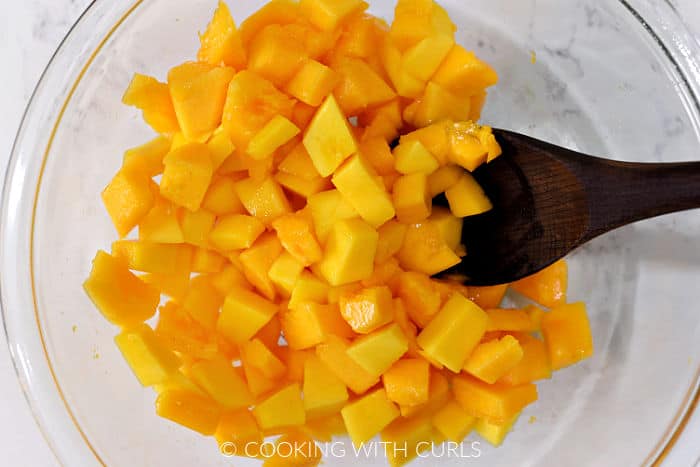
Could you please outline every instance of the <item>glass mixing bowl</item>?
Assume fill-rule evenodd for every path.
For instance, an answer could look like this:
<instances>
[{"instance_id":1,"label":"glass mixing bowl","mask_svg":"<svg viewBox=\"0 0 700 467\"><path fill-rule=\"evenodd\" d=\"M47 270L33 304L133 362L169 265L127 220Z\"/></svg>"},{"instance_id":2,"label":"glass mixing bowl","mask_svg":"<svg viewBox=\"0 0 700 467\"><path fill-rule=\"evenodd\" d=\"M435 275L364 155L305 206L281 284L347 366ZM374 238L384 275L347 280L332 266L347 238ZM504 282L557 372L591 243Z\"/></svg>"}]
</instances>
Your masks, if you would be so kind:
<instances>
[{"instance_id":1,"label":"glass mixing bowl","mask_svg":"<svg viewBox=\"0 0 700 467\"><path fill-rule=\"evenodd\" d=\"M117 331L100 316L81 289L96 249L108 247L116 235L98 195L120 165L122 151L151 137L138 112L119 103L133 71L164 77L169 67L194 56L198 47L197 32L205 28L217 0L97 0L91 5L63 42L36 89L16 142L4 188L1 238L2 306L10 347L20 379L37 420L59 460L66 465L241 465L249 461L221 456L213 442L154 415L154 392L140 387L112 342ZM664 457L670 465L692 465L698 457L700 446L685 426L697 402L700 371L700 237L700 211L672 215L630 226L593 241L570 256L570 298L588 302L596 350L594 357L539 384L540 400L526 411L501 449L481 444L479 460L462 458L458 452L419 460L417 464L478 462L492 466L625 466L658 464ZM459 28L457 39L496 67L502 79L489 95L483 120L491 125L518 131L581 151L632 161L676 161L697 159L700 152L700 50L669 2L661 0L442 0ZM326 457L330 465L385 464L384 458L354 458L349 448L346 457ZM233 15L240 21L261 5L261 0L229 1ZM369 11L391 19L394 1L373 0Z\"/></svg>"}]
</instances>

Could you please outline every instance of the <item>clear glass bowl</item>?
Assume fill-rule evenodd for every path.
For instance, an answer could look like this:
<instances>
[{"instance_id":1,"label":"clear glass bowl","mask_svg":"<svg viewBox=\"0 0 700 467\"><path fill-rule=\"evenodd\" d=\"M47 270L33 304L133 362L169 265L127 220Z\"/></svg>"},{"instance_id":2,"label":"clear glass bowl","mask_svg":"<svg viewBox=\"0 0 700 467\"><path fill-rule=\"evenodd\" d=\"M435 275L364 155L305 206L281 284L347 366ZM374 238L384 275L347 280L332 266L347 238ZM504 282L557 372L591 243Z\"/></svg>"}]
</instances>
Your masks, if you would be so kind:
<instances>
[{"instance_id":1,"label":"clear glass bowl","mask_svg":"<svg viewBox=\"0 0 700 467\"><path fill-rule=\"evenodd\" d=\"M107 247L116 236L98 195L119 166L122 151L151 137L137 112L120 104L120 98L135 70L163 78L169 66L194 56L198 45L196 32L206 26L217 0L151 1L97 0L72 29L45 72L28 109L14 149L4 191L1 238L2 305L9 342L19 376L38 422L60 461L66 465L229 465L233 461L218 454L215 443L154 415L154 392L140 387L112 342L116 330L99 315L81 289L96 249ZM571 298L589 303L596 349L594 358L539 384L541 399L527 410L502 448L496 450L481 444L481 461L489 465L549 466L652 465L667 457L675 465L692 465L700 452L697 442L677 442L693 406L697 405L700 356L700 249L698 245L700 211L659 218L622 229L598 239L571 255ZM633 161L697 160L700 134L700 51L668 1L641 0L519 1L507 0L443 0L459 28L459 40L495 66L502 80L488 98L484 120L492 125L519 131L582 151ZM259 7L262 1L229 2L238 21ZM373 0L370 11L390 19L393 1ZM331 465L358 463L350 453L344 458L326 458ZM469 461L453 453L438 459L456 465ZM434 466L439 460L430 456L417 464ZM385 464L381 457L360 462Z\"/></svg>"}]
</instances>

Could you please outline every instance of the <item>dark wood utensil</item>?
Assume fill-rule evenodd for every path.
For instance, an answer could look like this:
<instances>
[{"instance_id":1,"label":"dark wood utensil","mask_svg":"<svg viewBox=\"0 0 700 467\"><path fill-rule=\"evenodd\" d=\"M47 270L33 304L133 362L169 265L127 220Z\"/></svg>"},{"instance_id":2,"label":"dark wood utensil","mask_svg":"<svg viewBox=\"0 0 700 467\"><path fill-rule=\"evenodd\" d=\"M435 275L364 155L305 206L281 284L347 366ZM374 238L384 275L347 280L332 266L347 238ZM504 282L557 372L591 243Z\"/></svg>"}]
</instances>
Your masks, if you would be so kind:
<instances>
[{"instance_id":1,"label":"dark wood utensil","mask_svg":"<svg viewBox=\"0 0 700 467\"><path fill-rule=\"evenodd\" d=\"M461 263L445 273L463 276L465 284L484 285L507 283L537 272L593 238L627 224L668 213L700 207L700 162L678 163L640 163L620 162L586 155L505 130L493 130L503 150L502 156L476 170L473 174L493 203L494 209L481 215L465 218L462 238L468 254Z\"/></svg>"}]
</instances>

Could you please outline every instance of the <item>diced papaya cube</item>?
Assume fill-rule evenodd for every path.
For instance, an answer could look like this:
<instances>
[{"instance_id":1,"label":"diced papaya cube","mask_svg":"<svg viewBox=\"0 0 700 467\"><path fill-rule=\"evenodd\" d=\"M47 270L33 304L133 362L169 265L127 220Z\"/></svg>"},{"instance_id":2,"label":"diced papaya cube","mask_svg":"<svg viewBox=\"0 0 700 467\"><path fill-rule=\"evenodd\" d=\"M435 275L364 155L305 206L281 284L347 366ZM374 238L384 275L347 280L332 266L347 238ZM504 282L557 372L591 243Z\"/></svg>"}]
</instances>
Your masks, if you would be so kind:
<instances>
[{"instance_id":1,"label":"diced papaya cube","mask_svg":"<svg viewBox=\"0 0 700 467\"><path fill-rule=\"evenodd\" d=\"M326 244L323 258L318 264L318 269L329 284L335 286L349 283L368 278L372 274L378 238L377 232L368 224L362 220L357 218L341 220L332 227Z\"/></svg>"},{"instance_id":2,"label":"diced papaya cube","mask_svg":"<svg viewBox=\"0 0 700 467\"><path fill-rule=\"evenodd\" d=\"M395 98L396 94L383 78L378 74L363 60L351 57L338 57L331 65L332 69L340 76L340 80L333 92L341 109L346 116L356 116L365 111L367 108L383 104Z\"/></svg>"},{"instance_id":3,"label":"diced papaya cube","mask_svg":"<svg viewBox=\"0 0 700 467\"><path fill-rule=\"evenodd\" d=\"M208 238L217 218L213 213L201 209L196 211L182 210L180 214L180 222L185 242L200 247L207 247L209 244Z\"/></svg>"},{"instance_id":4,"label":"diced papaya cube","mask_svg":"<svg viewBox=\"0 0 700 467\"><path fill-rule=\"evenodd\" d=\"M433 35L423 39L412 47L405 51L403 55L403 67L405 71L422 81L428 81L434 74L442 62L454 45L454 39L449 35Z\"/></svg>"},{"instance_id":5,"label":"diced papaya cube","mask_svg":"<svg viewBox=\"0 0 700 467\"><path fill-rule=\"evenodd\" d=\"M275 230L282 245L287 251L305 266L308 266L319 261L322 257L322 252L314 233L311 220L306 216L297 213L281 216L272 222L272 226Z\"/></svg>"},{"instance_id":6,"label":"diced papaya cube","mask_svg":"<svg viewBox=\"0 0 700 467\"><path fill-rule=\"evenodd\" d=\"M400 327L396 324L390 324L390 325L358 338L350 346L347 350L347 354L362 367L371 374L378 377L386 371L400 358L405 354L408 349L408 341Z\"/></svg>"},{"instance_id":7,"label":"diced papaya cube","mask_svg":"<svg viewBox=\"0 0 700 467\"><path fill-rule=\"evenodd\" d=\"M382 375L382 379L388 398L398 404L406 406L416 406L427 402L429 393L429 363L422 359L403 359L398 361Z\"/></svg>"},{"instance_id":8,"label":"diced papaya cube","mask_svg":"<svg viewBox=\"0 0 700 467\"><path fill-rule=\"evenodd\" d=\"M265 227L257 218L245 215L233 214L219 218L214 228L209 235L210 242L218 249L226 251L249 248L264 231Z\"/></svg>"},{"instance_id":9,"label":"diced papaya cube","mask_svg":"<svg viewBox=\"0 0 700 467\"><path fill-rule=\"evenodd\" d=\"M213 435L216 430L221 414L221 410L217 403L207 396L204 396L192 391L174 389L161 392L156 400L156 413L160 416L207 436Z\"/></svg>"},{"instance_id":10,"label":"diced papaya cube","mask_svg":"<svg viewBox=\"0 0 700 467\"><path fill-rule=\"evenodd\" d=\"M230 411L222 414L214 435L222 454L244 455L257 453L259 447L263 442L263 435L256 423L255 419L250 411L246 409Z\"/></svg>"},{"instance_id":11,"label":"diced papaya cube","mask_svg":"<svg viewBox=\"0 0 700 467\"><path fill-rule=\"evenodd\" d=\"M462 231L463 223L461 219L453 215L450 210L439 206L434 207L431 215L429 218L429 222L436 226L440 232L443 240L448 247L454 251L458 248L461 243L462 237Z\"/></svg>"},{"instance_id":12,"label":"diced papaya cube","mask_svg":"<svg viewBox=\"0 0 700 467\"><path fill-rule=\"evenodd\" d=\"M522 359L510 370L499 379L498 383L515 386L536 381L542 379L547 379L551 377L551 369L547 349L543 341L527 334L518 334L517 339L521 346L523 353Z\"/></svg>"},{"instance_id":13,"label":"diced papaya cube","mask_svg":"<svg viewBox=\"0 0 700 467\"><path fill-rule=\"evenodd\" d=\"M258 34L253 37L248 50L248 69L271 81L276 86L280 87L288 82L296 73L308 57L308 53L305 47L304 40L306 29L301 24L289 24L285 25L275 24L266 25Z\"/></svg>"},{"instance_id":14,"label":"diced papaya cube","mask_svg":"<svg viewBox=\"0 0 700 467\"><path fill-rule=\"evenodd\" d=\"M402 223L413 224L424 221L430 216L432 208L432 199L429 194L427 183L427 177L425 173L413 173L413 174L401 176L395 183L393 189L393 203L395 207L397 219Z\"/></svg>"},{"instance_id":15,"label":"diced papaya cube","mask_svg":"<svg viewBox=\"0 0 700 467\"><path fill-rule=\"evenodd\" d=\"M497 308L486 310L488 316L487 331L501 331L532 332L536 330L535 326L526 311L517 309L502 309Z\"/></svg>"},{"instance_id":16,"label":"diced papaya cube","mask_svg":"<svg viewBox=\"0 0 700 467\"><path fill-rule=\"evenodd\" d=\"M217 215L232 214L242 214L246 212L235 190L235 182L233 178L229 177L219 177L214 180L209 187L202 202L201 207L206 210Z\"/></svg>"},{"instance_id":17,"label":"diced papaya cube","mask_svg":"<svg viewBox=\"0 0 700 467\"><path fill-rule=\"evenodd\" d=\"M292 430L279 437L275 442L275 446L272 451L272 455L264 457L263 467L315 467L321 462L322 452L312 437L300 430Z\"/></svg>"},{"instance_id":18,"label":"diced papaya cube","mask_svg":"<svg viewBox=\"0 0 700 467\"><path fill-rule=\"evenodd\" d=\"M338 190L328 190L313 195L308 198L308 205L314 224L314 230L319 241L323 244L325 244L329 233L335 224L340 221L358 217L358 213L354 208Z\"/></svg>"},{"instance_id":19,"label":"diced papaya cube","mask_svg":"<svg viewBox=\"0 0 700 467\"><path fill-rule=\"evenodd\" d=\"M303 381L304 405L307 419L312 419L327 416L337 412L344 406L348 399L348 393L345 384L315 355L311 355L305 360Z\"/></svg>"},{"instance_id":20,"label":"diced papaya cube","mask_svg":"<svg viewBox=\"0 0 700 467\"><path fill-rule=\"evenodd\" d=\"M520 411L505 423L501 424L492 423L487 419L481 418L477 419L474 429L480 436L491 444L496 447L500 446L506 436L511 430L513 426L519 417Z\"/></svg>"},{"instance_id":21,"label":"diced papaya cube","mask_svg":"<svg viewBox=\"0 0 700 467\"><path fill-rule=\"evenodd\" d=\"M568 281L568 267L566 261L563 259L556 262L544 269L530 276L515 282L511 285L512 289L530 299L546 307L553 307L562 304L566 302Z\"/></svg>"},{"instance_id":22,"label":"diced papaya cube","mask_svg":"<svg viewBox=\"0 0 700 467\"><path fill-rule=\"evenodd\" d=\"M282 252L282 246L274 233L266 232L258 237L253 245L241 253L239 257L243 268L243 272L247 280L265 297L270 300L274 300L276 293L274 285L268 276L268 272L276 259Z\"/></svg>"},{"instance_id":23,"label":"diced papaya cube","mask_svg":"<svg viewBox=\"0 0 700 467\"><path fill-rule=\"evenodd\" d=\"M281 319L283 332L289 346L293 349L306 349L322 343L330 333L341 337L351 337L355 335L341 317L337 306L320 304L312 302L303 302L283 313Z\"/></svg>"},{"instance_id":24,"label":"diced papaya cube","mask_svg":"<svg viewBox=\"0 0 700 467\"><path fill-rule=\"evenodd\" d=\"M584 303L579 302L571 304L558 305L542 317L542 332L550 359L552 370L557 370L574 364L593 355L593 344L589 322Z\"/></svg>"},{"instance_id":25,"label":"diced papaya cube","mask_svg":"<svg viewBox=\"0 0 700 467\"><path fill-rule=\"evenodd\" d=\"M83 285L84 289L97 308L111 323L123 326L135 325L152 317L160 300L160 294L158 290L141 280L130 271L126 262L114 257L103 251L99 251L94 259L90 275Z\"/></svg>"},{"instance_id":26,"label":"diced papaya cube","mask_svg":"<svg viewBox=\"0 0 700 467\"><path fill-rule=\"evenodd\" d=\"M460 444L474 427L477 421L476 417L469 415L455 400L450 400L446 405L436 412L432 419L433 426L444 436L449 440Z\"/></svg>"},{"instance_id":27,"label":"diced papaya cube","mask_svg":"<svg viewBox=\"0 0 700 467\"><path fill-rule=\"evenodd\" d=\"M237 69L245 67L246 61L246 53L241 40L240 34L227 6L223 1L219 1L217 9L216 9L212 19L204 33L200 35L200 41L201 45L197 55L197 60L214 65L218 65L222 63Z\"/></svg>"},{"instance_id":28,"label":"diced papaya cube","mask_svg":"<svg viewBox=\"0 0 700 467\"><path fill-rule=\"evenodd\" d=\"M140 383L144 386L151 386L163 382L168 376L176 371L180 365L180 360L160 339L148 325L143 324L131 329L125 329L115 337L115 342Z\"/></svg>"},{"instance_id":29,"label":"diced papaya cube","mask_svg":"<svg viewBox=\"0 0 700 467\"><path fill-rule=\"evenodd\" d=\"M185 241L183 232L178 220L177 211L174 205L168 201L158 197L153 207L143 219L139 222L139 240L156 243L179 244Z\"/></svg>"},{"instance_id":30,"label":"diced papaya cube","mask_svg":"<svg viewBox=\"0 0 700 467\"><path fill-rule=\"evenodd\" d=\"M309 434L312 438L321 442L328 442L332 441L333 437L348 434L341 414L338 412L329 416L310 420L300 429Z\"/></svg>"},{"instance_id":31,"label":"diced papaya cube","mask_svg":"<svg viewBox=\"0 0 700 467\"><path fill-rule=\"evenodd\" d=\"M443 271L459 263L460 259L449 247L443 239L440 231L437 226L427 222L409 225L404 238L404 242L397 256L402 268L430 275Z\"/></svg>"},{"instance_id":32,"label":"diced papaya cube","mask_svg":"<svg viewBox=\"0 0 700 467\"><path fill-rule=\"evenodd\" d=\"M170 70L168 74L168 84L174 107L181 130L186 139L190 141L201 141L204 137L205 141L220 124L228 85L235 73L234 69L226 67L217 67L202 63L187 62Z\"/></svg>"},{"instance_id":33,"label":"diced papaya cube","mask_svg":"<svg viewBox=\"0 0 700 467\"><path fill-rule=\"evenodd\" d=\"M354 14L363 11L367 8L368 4L361 0L302 0L300 3L300 10L308 19L312 24L322 30L331 30L335 29L339 26L348 18Z\"/></svg>"},{"instance_id":34,"label":"diced papaya cube","mask_svg":"<svg viewBox=\"0 0 700 467\"><path fill-rule=\"evenodd\" d=\"M300 389L298 384L294 383L273 394L263 401L257 404L253 410L253 414L261 429L265 430L284 427L303 425L305 422L305 412Z\"/></svg>"},{"instance_id":35,"label":"diced papaya cube","mask_svg":"<svg viewBox=\"0 0 700 467\"><path fill-rule=\"evenodd\" d=\"M112 255L117 258L124 260L130 269L146 272L161 273L166 273L174 271L178 271L190 268L192 255L192 249L189 245L179 244L160 244L135 240L120 240L112 243Z\"/></svg>"},{"instance_id":36,"label":"diced papaya cube","mask_svg":"<svg viewBox=\"0 0 700 467\"><path fill-rule=\"evenodd\" d=\"M429 417L414 417L410 418L399 418L395 420L381 432L381 438L384 445L385 452L389 465L393 467L402 466L432 448L433 444L433 428Z\"/></svg>"},{"instance_id":37,"label":"diced papaya cube","mask_svg":"<svg viewBox=\"0 0 700 467\"><path fill-rule=\"evenodd\" d=\"M213 168L209 150L206 145L198 143L188 143L170 152L164 159L165 167L160 186L160 193L165 198L192 211L198 210L208 189L213 173Z\"/></svg>"},{"instance_id":38,"label":"diced papaya cube","mask_svg":"<svg viewBox=\"0 0 700 467\"><path fill-rule=\"evenodd\" d=\"M253 403L253 398L245 382L235 369L230 362L222 358L217 358L210 360L203 360L196 363L189 369L189 373L194 382L204 389L213 399L223 407L230 410L242 408L245 408Z\"/></svg>"},{"instance_id":39,"label":"diced papaya cube","mask_svg":"<svg viewBox=\"0 0 700 467\"><path fill-rule=\"evenodd\" d=\"M286 251L281 253L279 257L273 262L268 272L268 276L279 292L285 297L289 297L296 283L304 268L303 264Z\"/></svg>"},{"instance_id":40,"label":"diced papaya cube","mask_svg":"<svg viewBox=\"0 0 700 467\"><path fill-rule=\"evenodd\" d=\"M357 151L358 147L352 131L346 118L333 95L329 95L317 111L307 129L304 137L303 143L309 154L316 169L323 178L332 174L344 160Z\"/></svg>"},{"instance_id":41,"label":"diced papaya cube","mask_svg":"<svg viewBox=\"0 0 700 467\"><path fill-rule=\"evenodd\" d=\"M340 81L340 77L335 71L323 64L309 58L301 67L291 80L287 83L285 88L288 93L302 102L311 106L316 107L320 105L326 97L330 94Z\"/></svg>"},{"instance_id":42,"label":"diced papaya cube","mask_svg":"<svg viewBox=\"0 0 700 467\"><path fill-rule=\"evenodd\" d=\"M453 123L451 120L445 120L416 130L400 137L400 143L408 143L412 141L418 141L436 158L441 166L447 164L451 147L450 136Z\"/></svg>"},{"instance_id":43,"label":"diced papaya cube","mask_svg":"<svg viewBox=\"0 0 700 467\"><path fill-rule=\"evenodd\" d=\"M151 210L155 201L151 187L152 181L146 176L136 173L122 170L118 172L103 191L101 196L106 209L120 237L126 236Z\"/></svg>"},{"instance_id":44,"label":"diced papaya cube","mask_svg":"<svg viewBox=\"0 0 700 467\"><path fill-rule=\"evenodd\" d=\"M136 107L142 110L144 120L158 133L170 134L178 132L180 129L171 98L170 92L167 84L162 83L151 77L136 73L133 77L122 99L124 104Z\"/></svg>"},{"instance_id":45,"label":"diced papaya cube","mask_svg":"<svg viewBox=\"0 0 700 467\"><path fill-rule=\"evenodd\" d=\"M395 167L397 171L403 174L408 174L419 173L430 174L439 168L438 160L432 155L418 139L411 139L401 143L394 149L393 153L395 160Z\"/></svg>"},{"instance_id":46,"label":"diced papaya cube","mask_svg":"<svg viewBox=\"0 0 700 467\"><path fill-rule=\"evenodd\" d=\"M346 340L334 335L329 335L324 342L316 346L316 354L331 370L335 375L345 383L347 387L357 394L362 394L378 382L378 377L370 373L349 356L347 352L349 344Z\"/></svg>"},{"instance_id":47,"label":"diced papaya cube","mask_svg":"<svg viewBox=\"0 0 700 467\"><path fill-rule=\"evenodd\" d=\"M481 91L485 88L497 83L498 77L495 71L487 64L476 57L473 52L468 51L458 44L455 44L440 65L432 78L433 81L448 90L460 95L473 95Z\"/></svg>"},{"instance_id":48,"label":"diced papaya cube","mask_svg":"<svg viewBox=\"0 0 700 467\"><path fill-rule=\"evenodd\" d=\"M494 383L519 363L523 357L523 351L517 339L510 335L479 344L470 355L465 364L464 368L467 372L485 382L490 384Z\"/></svg>"},{"instance_id":49,"label":"diced papaya cube","mask_svg":"<svg viewBox=\"0 0 700 467\"><path fill-rule=\"evenodd\" d=\"M375 263L379 264L383 263L398 252L401 248L407 228L406 225L394 220L390 220L383 225L377 230L378 236L377 251L375 257Z\"/></svg>"},{"instance_id":50,"label":"diced papaya cube","mask_svg":"<svg viewBox=\"0 0 700 467\"><path fill-rule=\"evenodd\" d=\"M465 170L461 167L449 164L439 168L428 176L428 184L431 197L434 197L444 192L456 184Z\"/></svg>"},{"instance_id":51,"label":"diced papaya cube","mask_svg":"<svg viewBox=\"0 0 700 467\"><path fill-rule=\"evenodd\" d=\"M124 155L122 167L122 170L132 171L149 178L161 174L163 170L163 158L169 152L171 145L171 139L162 135L140 146L127 150Z\"/></svg>"},{"instance_id":52,"label":"diced papaya cube","mask_svg":"<svg viewBox=\"0 0 700 467\"><path fill-rule=\"evenodd\" d=\"M501 284L503 285L485 286L470 286L468 289L468 298L484 309L491 309L496 308L500 305L507 290L509 284Z\"/></svg>"},{"instance_id":53,"label":"diced papaya cube","mask_svg":"<svg viewBox=\"0 0 700 467\"><path fill-rule=\"evenodd\" d=\"M192 259L191 272L198 273L216 273L221 271L224 267L226 259L217 252L199 247L201 248L195 248Z\"/></svg>"},{"instance_id":54,"label":"diced papaya cube","mask_svg":"<svg viewBox=\"0 0 700 467\"><path fill-rule=\"evenodd\" d=\"M341 411L342 416L349 435L355 447L359 447L368 441L382 430L399 416L399 410L387 397L384 389L380 388L345 406Z\"/></svg>"},{"instance_id":55,"label":"diced papaya cube","mask_svg":"<svg viewBox=\"0 0 700 467\"><path fill-rule=\"evenodd\" d=\"M481 187L471 174L464 172L458 182L445 192L452 213L457 217L466 217L483 213L491 210L493 206Z\"/></svg>"},{"instance_id":56,"label":"diced papaya cube","mask_svg":"<svg viewBox=\"0 0 700 467\"><path fill-rule=\"evenodd\" d=\"M338 168L332 178L332 182L340 192L367 223L374 227L378 227L393 217L395 212L390 196L372 168L358 153L351 157L348 161Z\"/></svg>"},{"instance_id":57,"label":"diced papaya cube","mask_svg":"<svg viewBox=\"0 0 700 467\"><path fill-rule=\"evenodd\" d=\"M241 151L245 150L250 140L273 118L278 115L291 119L295 101L280 91L269 81L251 71L245 70L235 75L230 83L223 112L222 123L236 148Z\"/></svg>"},{"instance_id":58,"label":"diced papaya cube","mask_svg":"<svg viewBox=\"0 0 700 467\"><path fill-rule=\"evenodd\" d=\"M340 297L340 312L342 317L352 328L356 333L367 334L391 322L393 317L393 304L391 292L389 288L385 286L366 288L356 293Z\"/></svg>"},{"instance_id":59,"label":"diced papaya cube","mask_svg":"<svg viewBox=\"0 0 700 467\"><path fill-rule=\"evenodd\" d=\"M486 419L489 423L500 424L506 424L526 406L537 399L537 389L533 383L512 387L495 384L493 385L485 383L471 376L463 374L453 378L452 385L455 398L465 411L473 416Z\"/></svg>"},{"instance_id":60,"label":"diced papaya cube","mask_svg":"<svg viewBox=\"0 0 700 467\"><path fill-rule=\"evenodd\" d=\"M283 362L278 359L260 339L254 339L244 343L241 348L242 357L250 365L257 369L266 377L272 379L277 379L286 374L286 368Z\"/></svg>"},{"instance_id":61,"label":"diced papaya cube","mask_svg":"<svg viewBox=\"0 0 700 467\"><path fill-rule=\"evenodd\" d=\"M217 323L217 331L234 343L242 343L254 336L278 311L277 305L248 290L235 287L226 298Z\"/></svg>"},{"instance_id":62,"label":"diced papaya cube","mask_svg":"<svg viewBox=\"0 0 700 467\"><path fill-rule=\"evenodd\" d=\"M389 41L385 41L381 49L381 60L394 88L399 96L415 99L421 96L425 88L425 82L416 78L404 70L401 52L398 48ZM392 27L397 23L394 20Z\"/></svg>"},{"instance_id":63,"label":"diced papaya cube","mask_svg":"<svg viewBox=\"0 0 700 467\"><path fill-rule=\"evenodd\" d=\"M249 178L236 183L236 193L248 212L266 224L283 215L291 212L291 208L285 195L279 184L271 178L266 178L261 181Z\"/></svg>"},{"instance_id":64,"label":"diced papaya cube","mask_svg":"<svg viewBox=\"0 0 700 467\"><path fill-rule=\"evenodd\" d=\"M191 315L174 302L169 302L159 309L158 323L155 328L156 335L172 350L196 359L211 359L217 354L217 344L211 333L193 319Z\"/></svg>"},{"instance_id":65,"label":"diced papaya cube","mask_svg":"<svg viewBox=\"0 0 700 467\"><path fill-rule=\"evenodd\" d=\"M469 97L461 97L451 93L435 83L431 81L426 85L425 90L422 96L412 104L407 107L404 112L404 119L409 123L417 127L424 127L445 119L464 120L468 118L470 114L470 107L471 101Z\"/></svg>"},{"instance_id":66,"label":"diced papaya cube","mask_svg":"<svg viewBox=\"0 0 700 467\"><path fill-rule=\"evenodd\" d=\"M421 347L430 357L439 362L455 373L459 373L469 355L479 342L486 329L487 315L483 310L459 293L454 293L437 314L418 336L417 341Z\"/></svg>"},{"instance_id":67,"label":"diced papaya cube","mask_svg":"<svg viewBox=\"0 0 700 467\"><path fill-rule=\"evenodd\" d=\"M288 306L291 309L304 302L310 301L318 303L326 303L329 287L327 282L308 271L303 271L300 275L292 291Z\"/></svg>"}]
</instances>

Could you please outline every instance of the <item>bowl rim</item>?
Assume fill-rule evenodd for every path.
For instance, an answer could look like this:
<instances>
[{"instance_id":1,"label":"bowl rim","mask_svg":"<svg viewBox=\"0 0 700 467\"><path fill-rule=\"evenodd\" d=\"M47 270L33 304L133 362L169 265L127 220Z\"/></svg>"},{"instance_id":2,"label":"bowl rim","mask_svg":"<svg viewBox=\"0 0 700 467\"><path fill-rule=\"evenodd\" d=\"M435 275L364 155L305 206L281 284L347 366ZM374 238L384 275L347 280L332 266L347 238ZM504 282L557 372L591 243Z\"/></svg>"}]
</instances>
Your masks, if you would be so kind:
<instances>
[{"instance_id":1,"label":"bowl rim","mask_svg":"<svg viewBox=\"0 0 700 467\"><path fill-rule=\"evenodd\" d=\"M39 194L47 160L51 151L54 137L61 123L63 115L82 79L110 38L138 7L144 4L145 0L124 0L124 11L110 27L91 52L68 87L51 126L51 132L41 156L41 164L36 183L32 205L29 245L29 263L34 319L46 364L58 395L75 429L99 465L107 466L82 428L58 381L47 346L38 308L33 260L34 232ZM662 0L654 7L665 9L676 21L672 26L662 22L652 24L648 15L638 12L641 8L631 5L637 0L614 0L626 9L640 24L673 67L681 79L686 103L700 112L700 62L693 57L700 57L700 44L688 39L692 37L674 4L669 0ZM22 156L20 150L21 140L31 120L30 112L37 104L37 97L39 89L56 66L57 57L74 39L75 32L86 20L96 7L104 4L106 0L91 0L60 42L41 74L24 110L13 144L4 177L0 202L0 240L5 238L10 207L9 199L15 176L17 162ZM6 304L7 297L11 294L0 279L0 312L4 331L14 370L34 419L48 445L59 463L65 465L62 457L36 403L29 381L31 377L22 353L18 351L20 343L15 340L7 319L9 310ZM700 365L685 396L664 434L650 451L642 465L660 466L676 446L692 418L696 413L700 404ZM678 37L689 50L673 52L666 44L670 42L678 45ZM6 248L6 242L0 241L0 259ZM700 134L700 122L694 122L696 133Z\"/></svg>"}]
</instances>

